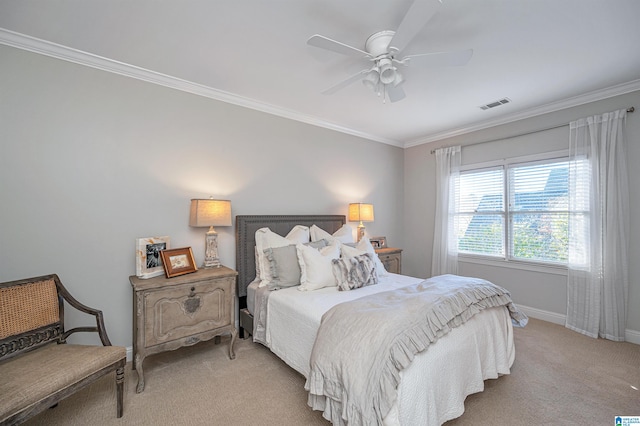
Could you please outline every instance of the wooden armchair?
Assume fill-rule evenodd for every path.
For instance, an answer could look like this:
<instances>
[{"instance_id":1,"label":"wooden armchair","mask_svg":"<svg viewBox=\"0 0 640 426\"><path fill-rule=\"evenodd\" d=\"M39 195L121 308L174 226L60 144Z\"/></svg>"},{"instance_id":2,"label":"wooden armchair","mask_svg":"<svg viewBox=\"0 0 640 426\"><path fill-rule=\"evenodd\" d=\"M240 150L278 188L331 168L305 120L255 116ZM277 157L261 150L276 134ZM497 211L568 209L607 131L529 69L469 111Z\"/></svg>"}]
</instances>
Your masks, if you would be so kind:
<instances>
[{"instance_id":1,"label":"wooden armchair","mask_svg":"<svg viewBox=\"0 0 640 426\"><path fill-rule=\"evenodd\" d=\"M117 406L117 418L123 414L124 368L126 361L126 351L124 347L112 346L106 333L102 312L85 306L72 297L62 284L55 274L0 284L0 425L19 424L107 374L115 371ZM71 306L96 318L96 326L74 328L67 331L64 327L64 301ZM66 344L67 337L76 332L97 332L103 346Z\"/></svg>"}]
</instances>

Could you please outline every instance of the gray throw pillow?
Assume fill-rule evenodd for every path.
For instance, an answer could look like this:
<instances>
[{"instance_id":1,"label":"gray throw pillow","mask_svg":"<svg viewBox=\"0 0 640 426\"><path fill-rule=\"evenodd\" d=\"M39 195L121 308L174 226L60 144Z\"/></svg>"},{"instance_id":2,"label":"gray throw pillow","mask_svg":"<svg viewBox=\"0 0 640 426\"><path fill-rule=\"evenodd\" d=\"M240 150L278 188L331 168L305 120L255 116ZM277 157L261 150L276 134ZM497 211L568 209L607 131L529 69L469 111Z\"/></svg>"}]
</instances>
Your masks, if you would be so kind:
<instances>
[{"instance_id":1,"label":"gray throw pillow","mask_svg":"<svg viewBox=\"0 0 640 426\"><path fill-rule=\"evenodd\" d=\"M301 271L298 259L295 245L288 245L288 246L273 248L268 248L264 250L265 255L270 268L270 271L273 278L266 286L272 290L300 285L301 275ZM313 242L303 244L318 250L329 245L325 239Z\"/></svg>"},{"instance_id":2,"label":"gray throw pillow","mask_svg":"<svg viewBox=\"0 0 640 426\"><path fill-rule=\"evenodd\" d=\"M300 285L301 271L298 261L295 244L282 247L265 249L264 252L268 261L273 279L267 285L268 288L275 289Z\"/></svg>"},{"instance_id":3,"label":"gray throw pillow","mask_svg":"<svg viewBox=\"0 0 640 426\"><path fill-rule=\"evenodd\" d=\"M352 257L334 259L332 262L333 273L337 283L338 290L345 291L376 284L378 283L378 277L374 260L373 255L368 253Z\"/></svg>"},{"instance_id":4,"label":"gray throw pillow","mask_svg":"<svg viewBox=\"0 0 640 426\"><path fill-rule=\"evenodd\" d=\"M324 239L319 240L314 242L305 243L304 245L320 250L320 249L325 247L329 245L328 241Z\"/></svg>"}]
</instances>

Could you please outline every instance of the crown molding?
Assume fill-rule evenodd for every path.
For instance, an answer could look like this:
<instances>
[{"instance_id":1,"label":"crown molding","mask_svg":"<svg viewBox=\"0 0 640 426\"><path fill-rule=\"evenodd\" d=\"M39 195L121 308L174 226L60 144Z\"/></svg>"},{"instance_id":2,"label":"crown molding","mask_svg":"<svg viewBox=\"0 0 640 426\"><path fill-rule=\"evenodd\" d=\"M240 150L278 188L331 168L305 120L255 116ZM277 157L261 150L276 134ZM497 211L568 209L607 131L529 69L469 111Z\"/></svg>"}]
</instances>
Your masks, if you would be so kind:
<instances>
[{"instance_id":1,"label":"crown molding","mask_svg":"<svg viewBox=\"0 0 640 426\"><path fill-rule=\"evenodd\" d=\"M494 120L484 121L467 127L463 127L431 135L406 142L403 146L405 148L421 145L493 127L506 124L525 119L589 103L640 90L640 79L613 86L574 97L568 98L555 102L498 118Z\"/></svg>"},{"instance_id":2,"label":"crown molding","mask_svg":"<svg viewBox=\"0 0 640 426\"><path fill-rule=\"evenodd\" d=\"M640 90L640 79L562 100L495 119L481 122L476 124L429 135L405 142L381 137L335 124L315 117L195 83L175 77L145 69L137 66L117 61L2 28L0 28L0 43L9 46L81 65L124 76L239 106L319 127L402 148L406 148L429 143L541 115Z\"/></svg>"},{"instance_id":3,"label":"crown molding","mask_svg":"<svg viewBox=\"0 0 640 426\"><path fill-rule=\"evenodd\" d=\"M362 138L402 148L402 143L398 141L381 137L338 125L315 117L220 90L164 74L145 69L137 66L117 61L79 50L5 29L0 27L0 43L5 45L58 59L128 77L216 100L316 126Z\"/></svg>"}]
</instances>

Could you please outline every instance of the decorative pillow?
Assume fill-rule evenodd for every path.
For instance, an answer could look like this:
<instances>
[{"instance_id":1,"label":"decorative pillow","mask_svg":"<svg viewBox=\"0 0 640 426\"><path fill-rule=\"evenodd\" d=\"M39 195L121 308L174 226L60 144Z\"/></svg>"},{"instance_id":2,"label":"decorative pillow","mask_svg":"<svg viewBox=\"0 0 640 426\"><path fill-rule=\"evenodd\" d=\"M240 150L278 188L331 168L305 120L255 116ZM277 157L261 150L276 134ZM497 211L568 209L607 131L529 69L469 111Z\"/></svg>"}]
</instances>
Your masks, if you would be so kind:
<instances>
[{"instance_id":1,"label":"decorative pillow","mask_svg":"<svg viewBox=\"0 0 640 426\"><path fill-rule=\"evenodd\" d=\"M299 243L304 244L310 242L310 228L306 226L300 225L295 225L292 229L285 238L286 238L294 244L298 244Z\"/></svg>"},{"instance_id":2,"label":"decorative pillow","mask_svg":"<svg viewBox=\"0 0 640 426\"><path fill-rule=\"evenodd\" d=\"M389 275L379 257L375 251L368 238L364 237L356 244L355 249L359 250L362 252L369 253L373 256L373 260L376 266L377 274L380 277ZM346 248L348 251L349 247Z\"/></svg>"},{"instance_id":3,"label":"decorative pillow","mask_svg":"<svg viewBox=\"0 0 640 426\"><path fill-rule=\"evenodd\" d=\"M353 231L350 225L345 224L332 235L315 225L311 225L310 231L311 241L317 241L321 239L325 239L329 241L338 241L342 243L354 243L353 235Z\"/></svg>"},{"instance_id":4,"label":"decorative pillow","mask_svg":"<svg viewBox=\"0 0 640 426\"><path fill-rule=\"evenodd\" d=\"M341 257L346 258L358 256L367 253L366 250L362 250L358 248L355 247L355 244L351 246L351 245L342 244L341 247Z\"/></svg>"},{"instance_id":5,"label":"decorative pillow","mask_svg":"<svg viewBox=\"0 0 640 426\"><path fill-rule=\"evenodd\" d=\"M265 285L271 290L299 285L301 282L301 271L297 255L295 243L284 247L270 248L265 249L264 252L269 263L271 280ZM304 245L318 250L328 245L327 240L322 240L315 242L309 242Z\"/></svg>"},{"instance_id":6,"label":"decorative pillow","mask_svg":"<svg viewBox=\"0 0 640 426\"><path fill-rule=\"evenodd\" d=\"M331 261L340 257L340 248L339 243L334 242L329 245L318 250L311 247L300 244L296 245L297 256L301 271L300 286L298 289L302 291L310 291L322 288L337 285L332 272L332 266Z\"/></svg>"},{"instance_id":7,"label":"decorative pillow","mask_svg":"<svg viewBox=\"0 0 640 426\"><path fill-rule=\"evenodd\" d=\"M326 240L326 239L322 239L317 241L312 241L304 244L306 245L313 248L318 249L318 250L329 245L329 241Z\"/></svg>"},{"instance_id":8,"label":"decorative pillow","mask_svg":"<svg viewBox=\"0 0 640 426\"><path fill-rule=\"evenodd\" d=\"M254 251L256 270L256 278L259 280L262 274L261 271L260 264L257 247L254 247Z\"/></svg>"},{"instance_id":9,"label":"decorative pillow","mask_svg":"<svg viewBox=\"0 0 640 426\"><path fill-rule=\"evenodd\" d=\"M272 290L299 285L301 278L301 271L297 256L296 245L289 245L284 247L268 248L264 251L270 267L271 279L267 284L267 287Z\"/></svg>"},{"instance_id":10,"label":"decorative pillow","mask_svg":"<svg viewBox=\"0 0 640 426\"><path fill-rule=\"evenodd\" d=\"M332 260L333 274L337 284L338 290L342 291L346 291L371 285L378 284L378 276L376 272L376 266L373 257L370 253L365 253L354 257L345 257L338 259Z\"/></svg>"},{"instance_id":11,"label":"decorative pillow","mask_svg":"<svg viewBox=\"0 0 640 426\"><path fill-rule=\"evenodd\" d=\"M269 264L264 252L265 249L270 248L284 247L291 244L304 243L309 242L309 228L301 225L297 225L284 237L280 236L272 231L267 227L257 230L255 234L257 260L256 263L256 275L261 281L258 287L263 287L269 284L271 277L271 272Z\"/></svg>"}]
</instances>

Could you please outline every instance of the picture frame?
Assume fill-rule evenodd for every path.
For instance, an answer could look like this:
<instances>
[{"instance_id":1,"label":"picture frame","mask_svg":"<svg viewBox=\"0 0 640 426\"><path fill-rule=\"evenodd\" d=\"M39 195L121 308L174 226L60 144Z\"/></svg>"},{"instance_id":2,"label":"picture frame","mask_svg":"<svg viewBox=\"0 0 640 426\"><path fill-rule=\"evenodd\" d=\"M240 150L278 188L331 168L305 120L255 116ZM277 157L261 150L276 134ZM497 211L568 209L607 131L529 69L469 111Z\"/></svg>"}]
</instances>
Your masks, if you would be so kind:
<instances>
[{"instance_id":1,"label":"picture frame","mask_svg":"<svg viewBox=\"0 0 640 426\"><path fill-rule=\"evenodd\" d=\"M186 274L195 272L197 271L197 267L195 263L191 247L183 247L185 248L168 249L160 252L166 277L170 278Z\"/></svg>"},{"instance_id":2,"label":"picture frame","mask_svg":"<svg viewBox=\"0 0 640 426\"><path fill-rule=\"evenodd\" d=\"M387 241L385 236L379 236L375 237L371 237L370 239L371 245L372 245L374 249L385 248L387 248Z\"/></svg>"},{"instance_id":3,"label":"picture frame","mask_svg":"<svg viewBox=\"0 0 640 426\"><path fill-rule=\"evenodd\" d=\"M136 276L142 279L146 279L165 274L161 259L160 251L170 249L170 236L162 236L158 237L154 237L136 238Z\"/></svg>"}]
</instances>

